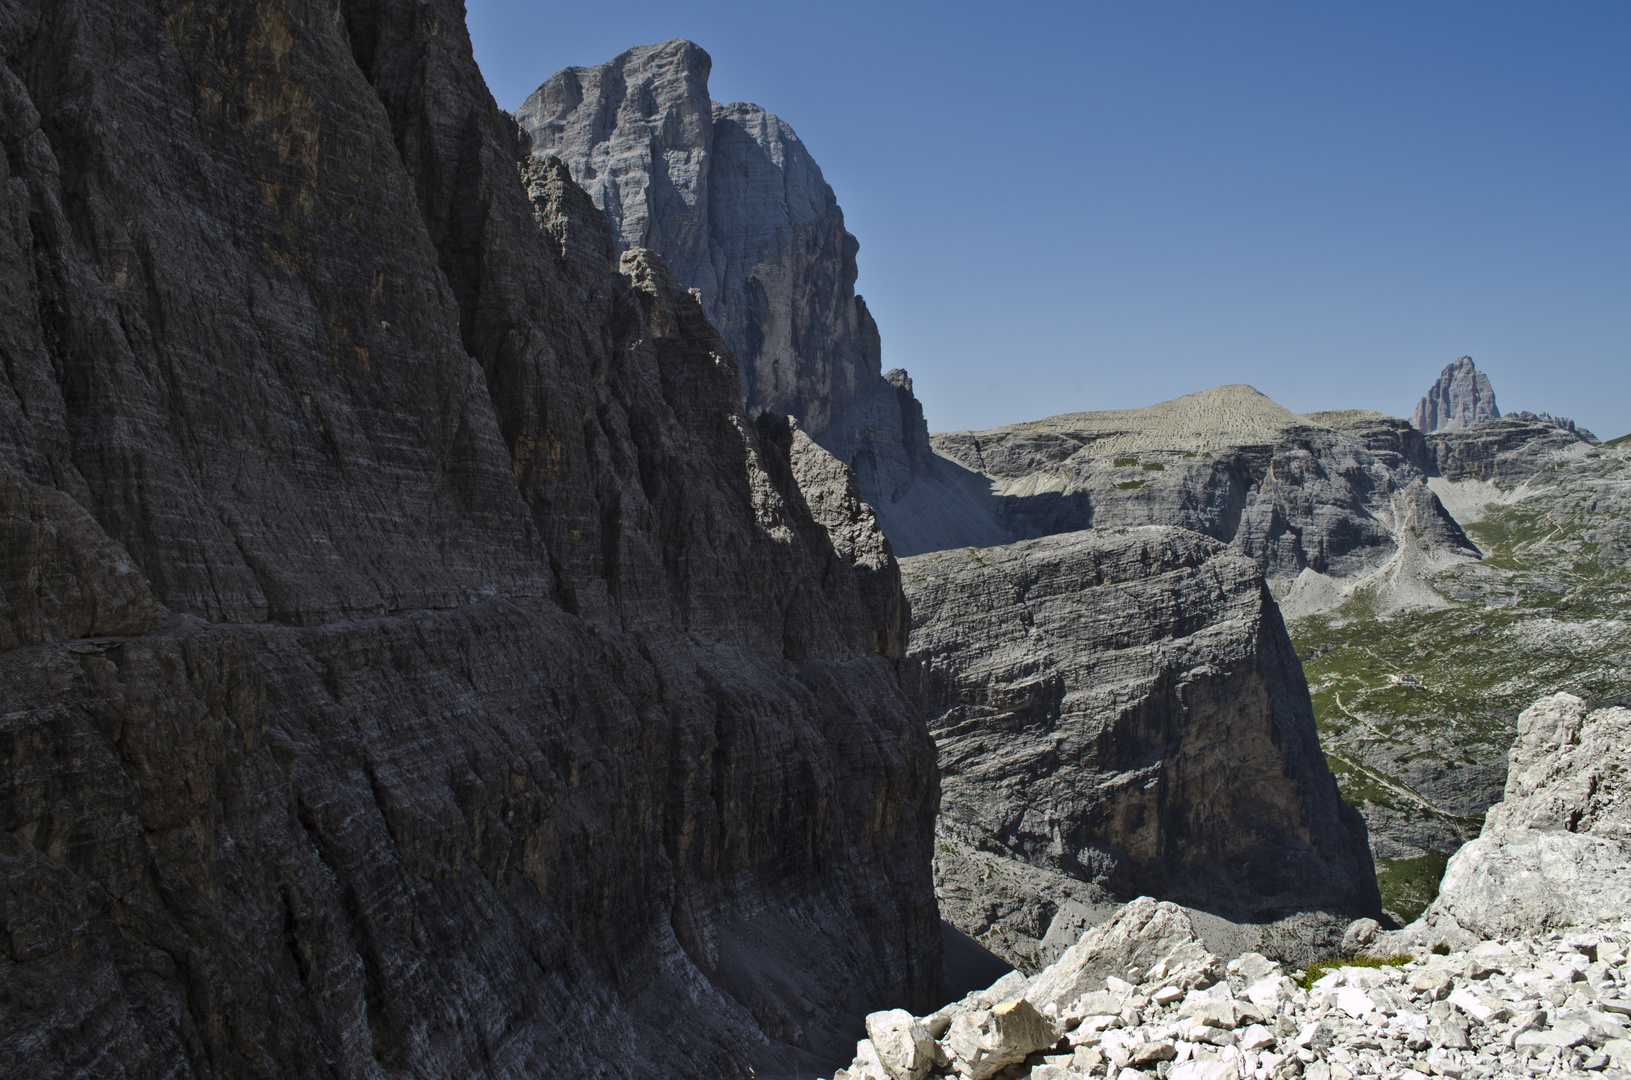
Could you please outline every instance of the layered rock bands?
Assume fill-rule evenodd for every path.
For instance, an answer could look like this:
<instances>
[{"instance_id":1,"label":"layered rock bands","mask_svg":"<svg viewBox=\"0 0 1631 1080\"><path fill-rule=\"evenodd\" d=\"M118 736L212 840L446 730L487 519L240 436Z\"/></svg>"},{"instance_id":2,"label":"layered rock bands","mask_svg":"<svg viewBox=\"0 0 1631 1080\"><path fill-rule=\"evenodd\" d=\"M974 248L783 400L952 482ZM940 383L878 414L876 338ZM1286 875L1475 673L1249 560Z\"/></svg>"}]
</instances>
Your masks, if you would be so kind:
<instances>
[{"instance_id":1,"label":"layered rock bands","mask_svg":"<svg viewBox=\"0 0 1631 1080\"><path fill-rule=\"evenodd\" d=\"M1375 912L1379 905L1364 823L1341 801L1319 747L1307 686L1262 573L1250 558L1195 532L1165 526L1070 533L1003 547L922 555L902 563L914 619L910 653L922 661L925 698L939 748L944 792L936 870L944 917L1025 967L1055 959L1112 896L1156 895L1230 919L1261 923L1311 911Z\"/></svg>"},{"instance_id":2,"label":"layered rock bands","mask_svg":"<svg viewBox=\"0 0 1631 1080\"><path fill-rule=\"evenodd\" d=\"M0 12L4 214L0 214L0 648L0 1073L36 1076L734 1076L798 1070L845 1047L873 1007L931 1008L940 958L928 849L938 795L933 746L901 677L906 626L897 568L849 473L783 417L749 419L731 352L657 254L623 243L560 165L528 160L528 139L486 94L455 2L23 2Z\"/></svg>"}]
</instances>

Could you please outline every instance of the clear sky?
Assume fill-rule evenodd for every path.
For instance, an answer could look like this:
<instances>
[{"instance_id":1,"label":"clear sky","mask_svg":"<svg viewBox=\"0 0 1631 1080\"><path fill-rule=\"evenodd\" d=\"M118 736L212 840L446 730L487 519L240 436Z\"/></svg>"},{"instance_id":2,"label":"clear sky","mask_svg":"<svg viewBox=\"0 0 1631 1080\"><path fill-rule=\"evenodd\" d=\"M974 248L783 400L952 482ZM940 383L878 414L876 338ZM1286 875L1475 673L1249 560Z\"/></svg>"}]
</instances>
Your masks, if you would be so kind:
<instances>
[{"instance_id":1,"label":"clear sky","mask_svg":"<svg viewBox=\"0 0 1631 1080\"><path fill-rule=\"evenodd\" d=\"M1248 382L1295 411L1370 407L1406 417L1443 365L1466 353L1492 378L1501 407L1570 415L1605 439L1631 432L1631 3L1618 0L1283 2L849 3L467 0L476 56L499 105L512 109L558 68L604 62L629 46L686 36L712 54L714 99L754 101L790 122L823 170L861 244L859 286L882 329L885 366L909 369L933 430L988 427L1062 412L1144 405L1221 383Z\"/></svg>"}]
</instances>

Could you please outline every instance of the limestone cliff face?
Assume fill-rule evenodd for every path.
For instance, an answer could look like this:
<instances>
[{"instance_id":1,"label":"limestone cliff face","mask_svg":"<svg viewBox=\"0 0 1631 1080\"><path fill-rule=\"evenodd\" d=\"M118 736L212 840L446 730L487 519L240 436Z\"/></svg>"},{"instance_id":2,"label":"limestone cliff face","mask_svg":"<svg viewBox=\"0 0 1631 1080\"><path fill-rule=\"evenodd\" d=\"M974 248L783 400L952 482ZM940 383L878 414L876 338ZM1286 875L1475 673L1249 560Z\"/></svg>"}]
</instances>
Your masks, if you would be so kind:
<instances>
[{"instance_id":1,"label":"limestone cliff face","mask_svg":"<svg viewBox=\"0 0 1631 1080\"><path fill-rule=\"evenodd\" d=\"M1065 415L986 431L938 433L932 437L936 451L986 481L991 515L1011 538L1032 538L1083 529L1153 524L1184 527L1233 544L1255 560L1279 588L1308 570L1324 577L1353 579L1378 572L1420 538L1449 557L1476 556L1476 550L1424 485L1430 456L1420 435L1372 415L1324 414L1331 423L1291 413L1249 386L1235 385L1204 391L1146 408Z\"/></svg>"},{"instance_id":2,"label":"limestone cliff face","mask_svg":"<svg viewBox=\"0 0 1631 1080\"><path fill-rule=\"evenodd\" d=\"M658 250L683 285L698 292L704 307L739 361L746 412L795 416L814 439L856 470L862 495L886 519L915 476L933 472L927 428L904 371L883 375L878 328L855 290L858 243L845 229L842 212L822 173L790 126L754 104L710 102L707 85L712 60L692 42L677 40L631 49L599 67L565 69L550 78L517 110L517 121L530 133L535 154L559 157L607 216L619 246Z\"/></svg>"},{"instance_id":3,"label":"limestone cliff face","mask_svg":"<svg viewBox=\"0 0 1631 1080\"><path fill-rule=\"evenodd\" d=\"M1253 561L1196 532L1147 526L1064 534L998 548L941 552L903 561L913 618L911 654L922 661L930 724L939 746L944 797L937 871L945 917L973 936L1018 930L1035 942L1071 944L1054 923L1113 895L1154 895L1253 923L1315 909L1373 913L1379 906L1363 821L1341 802L1319 747L1307 686L1263 576ZM964 888L965 868L990 864L978 888Z\"/></svg>"},{"instance_id":4,"label":"limestone cliff face","mask_svg":"<svg viewBox=\"0 0 1631 1080\"><path fill-rule=\"evenodd\" d=\"M1487 375L1477 370L1471 356L1462 356L1446 367L1418 404L1412 419L1413 426L1425 433L1464 430L1487 420L1501 418L1492 385Z\"/></svg>"},{"instance_id":5,"label":"limestone cliff face","mask_svg":"<svg viewBox=\"0 0 1631 1080\"><path fill-rule=\"evenodd\" d=\"M7 5L0 23L1 142L0 377L0 914L10 947L0 958L0 1073L37 1076L728 1076L787 1071L846 1054L868 1009L929 1000L938 979L938 935L928 865L937 790L933 746L901 677L905 623L896 567L844 469L782 419L744 416L732 354L655 253L620 245L560 166L526 160L526 138L487 96L454 1L187 5L71 0Z\"/></svg>"},{"instance_id":6,"label":"limestone cliff face","mask_svg":"<svg viewBox=\"0 0 1631 1080\"><path fill-rule=\"evenodd\" d=\"M1436 433L1428 437L1427 442L1434 459L1434 475L1450 481L1479 480L1507 483L1523 482L1550 467L1576 462L1595 456L1596 452L1591 442L1577 432L1538 420L1524 420L1509 417L1482 422L1475 429Z\"/></svg>"},{"instance_id":7,"label":"limestone cliff face","mask_svg":"<svg viewBox=\"0 0 1631 1080\"><path fill-rule=\"evenodd\" d=\"M1375 949L1411 947L1441 940L1463 949L1481 940L1622 921L1631 887L1631 794L1625 777L1631 770L1631 710L1617 707L1588 710L1585 700L1565 692L1539 699L1519 716L1503 800L1490 808L1480 835L1451 857L1437 898L1419 920L1395 934L1383 935Z\"/></svg>"},{"instance_id":8,"label":"limestone cliff face","mask_svg":"<svg viewBox=\"0 0 1631 1080\"><path fill-rule=\"evenodd\" d=\"M1577 435L1586 441L1595 444L1601 441L1588 429L1578 426L1574 420L1566 417L1555 417L1546 412L1535 413L1527 410L1506 413L1504 419L1536 422L1552 426Z\"/></svg>"}]
</instances>

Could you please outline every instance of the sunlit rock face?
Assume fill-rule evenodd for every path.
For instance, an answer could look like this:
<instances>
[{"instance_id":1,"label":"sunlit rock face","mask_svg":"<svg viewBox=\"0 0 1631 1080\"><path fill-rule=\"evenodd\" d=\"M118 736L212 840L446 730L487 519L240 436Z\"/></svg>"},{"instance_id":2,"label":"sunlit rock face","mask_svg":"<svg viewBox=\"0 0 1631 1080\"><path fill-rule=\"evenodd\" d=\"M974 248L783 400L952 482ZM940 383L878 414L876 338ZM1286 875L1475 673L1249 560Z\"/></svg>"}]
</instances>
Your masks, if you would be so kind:
<instances>
[{"instance_id":1,"label":"sunlit rock face","mask_svg":"<svg viewBox=\"0 0 1631 1080\"><path fill-rule=\"evenodd\" d=\"M1411 423L1423 433L1464 430L1484 421L1501 417L1492 385L1487 375L1477 370L1471 356L1463 356L1447 366L1417 405Z\"/></svg>"},{"instance_id":2,"label":"sunlit rock face","mask_svg":"<svg viewBox=\"0 0 1631 1080\"><path fill-rule=\"evenodd\" d=\"M934 433L936 454L978 480L989 515L1010 540L1082 530L1150 524L1184 527L1232 544L1258 562L1289 611L1326 609L1357 588L1379 589L1400 606L1432 601L1425 589L1395 587L1400 563L1422 556L1434 563L1477 556L1475 549L1425 485L1433 464L1425 439L1401 420L1364 410L1296 415L1248 385L1220 386L1143 408L1067 414L982 431ZM972 530L958 546L992 545Z\"/></svg>"},{"instance_id":3,"label":"sunlit rock face","mask_svg":"<svg viewBox=\"0 0 1631 1080\"><path fill-rule=\"evenodd\" d=\"M569 68L552 76L517 110L516 119L531 136L534 155L559 157L606 215L619 248L644 247L659 251L683 285L694 290L739 363L746 411L796 416L808 434L856 471L863 499L876 508L888 534L910 541L918 498L897 507L919 477L938 489L938 472L921 409L904 370L883 372L879 330L856 290L858 241L845 230L842 211L816 163L788 123L754 104L711 102L707 85L712 60L698 45L678 39L632 49L597 67Z\"/></svg>"},{"instance_id":4,"label":"sunlit rock face","mask_svg":"<svg viewBox=\"0 0 1631 1080\"><path fill-rule=\"evenodd\" d=\"M455 1L201 5L73 0L14 5L0 22L1 141L0 378L0 908L10 944L0 956L0 1074L23 1076L737 1076L793 1073L850 1054L867 1010L932 1007L940 953L929 865L937 790L934 750L902 671L906 626L897 568L848 471L784 418L745 416L732 352L656 253L621 244L560 165L529 160L526 138L486 93Z\"/></svg>"},{"instance_id":5,"label":"sunlit rock face","mask_svg":"<svg viewBox=\"0 0 1631 1080\"><path fill-rule=\"evenodd\" d=\"M1325 921L1339 932L1355 914L1380 910L1365 828L1356 811L1342 804L1320 749L1306 683L1262 573L1252 560L1208 537L1176 527L1095 529L986 549L963 549L917 556L902 563L914 620L909 652L921 662L931 727L939 746L944 790L936 871L944 917L982 940L1013 931L1005 956L1047 962L1076 939L1064 926L1078 909L1145 893L1204 909L1228 919L1261 923L1312 912L1338 913Z\"/></svg>"}]
</instances>

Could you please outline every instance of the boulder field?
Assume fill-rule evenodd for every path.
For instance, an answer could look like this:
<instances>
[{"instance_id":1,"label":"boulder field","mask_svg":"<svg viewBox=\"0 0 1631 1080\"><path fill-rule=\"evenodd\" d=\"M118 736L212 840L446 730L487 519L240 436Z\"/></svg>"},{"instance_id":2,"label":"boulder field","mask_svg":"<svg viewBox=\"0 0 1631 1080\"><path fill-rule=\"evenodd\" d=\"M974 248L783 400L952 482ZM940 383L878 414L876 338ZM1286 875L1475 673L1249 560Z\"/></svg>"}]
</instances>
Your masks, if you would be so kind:
<instances>
[{"instance_id":1,"label":"boulder field","mask_svg":"<svg viewBox=\"0 0 1631 1080\"><path fill-rule=\"evenodd\" d=\"M916 1018L898 1010L871 1015L854 1061L833 1080L922 1080L929 1075L1045 1080L1085 1077L1178 1080L1408 1080L1548 1076L1631 1077L1631 840L1630 709L1589 710L1573 695L1558 694L1538 702L1521 717L1505 799L1492 810L1481 835L1453 858L1439 898L1421 919L1400 931L1383 932L1372 919L1355 920L1344 935L1343 958L1293 973L1255 951L1225 961L1207 949L1183 909L1142 896L1081 937L1054 963L1031 977L1018 971L931 1014Z\"/></svg>"}]
</instances>

